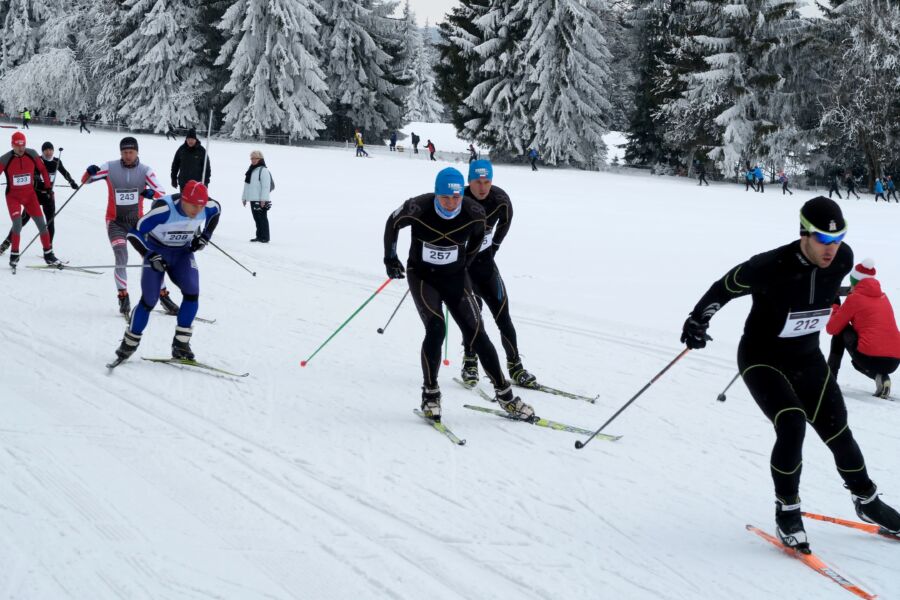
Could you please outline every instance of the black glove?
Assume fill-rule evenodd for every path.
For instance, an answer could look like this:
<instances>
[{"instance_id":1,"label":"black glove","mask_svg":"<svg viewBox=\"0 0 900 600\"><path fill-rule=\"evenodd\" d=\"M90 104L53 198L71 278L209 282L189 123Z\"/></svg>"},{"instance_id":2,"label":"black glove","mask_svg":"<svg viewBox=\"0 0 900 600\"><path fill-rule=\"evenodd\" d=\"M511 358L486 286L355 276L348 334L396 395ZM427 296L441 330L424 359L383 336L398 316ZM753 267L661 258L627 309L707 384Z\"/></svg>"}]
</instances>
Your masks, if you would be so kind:
<instances>
[{"instance_id":1,"label":"black glove","mask_svg":"<svg viewBox=\"0 0 900 600\"><path fill-rule=\"evenodd\" d=\"M681 342L686 344L687 347L692 350L701 349L705 347L707 342L713 340L707 333L709 322L698 321L692 317L688 317L684 324L681 338Z\"/></svg>"},{"instance_id":2,"label":"black glove","mask_svg":"<svg viewBox=\"0 0 900 600\"><path fill-rule=\"evenodd\" d=\"M387 275L392 279L401 279L406 278L404 274L405 270L401 261L396 257L384 258Z\"/></svg>"},{"instance_id":3,"label":"black glove","mask_svg":"<svg viewBox=\"0 0 900 600\"><path fill-rule=\"evenodd\" d=\"M80 187L78 185L75 181L70 181L69 183L71 188L75 190L76 190Z\"/></svg>"},{"instance_id":4,"label":"black glove","mask_svg":"<svg viewBox=\"0 0 900 600\"><path fill-rule=\"evenodd\" d=\"M93 165L89 165L86 169L86 172L91 176L95 176L100 170L100 168L96 165L91 164Z\"/></svg>"},{"instance_id":5,"label":"black glove","mask_svg":"<svg viewBox=\"0 0 900 600\"><path fill-rule=\"evenodd\" d=\"M191 244L191 248L192 252L197 252L202 250L206 247L209 242L210 241L202 236L197 236L192 240Z\"/></svg>"},{"instance_id":6,"label":"black glove","mask_svg":"<svg viewBox=\"0 0 900 600\"><path fill-rule=\"evenodd\" d=\"M167 266L167 264L164 259L160 254L156 253L149 253L146 257L152 269L160 273L165 273Z\"/></svg>"},{"instance_id":7,"label":"black glove","mask_svg":"<svg viewBox=\"0 0 900 600\"><path fill-rule=\"evenodd\" d=\"M172 183L172 187L176 189L179 187L178 184L177 180L174 178L172 178L171 183Z\"/></svg>"},{"instance_id":8,"label":"black glove","mask_svg":"<svg viewBox=\"0 0 900 600\"><path fill-rule=\"evenodd\" d=\"M156 191L153 189L148 187L144 189L141 193L142 196L147 199L152 199L156 196Z\"/></svg>"}]
</instances>

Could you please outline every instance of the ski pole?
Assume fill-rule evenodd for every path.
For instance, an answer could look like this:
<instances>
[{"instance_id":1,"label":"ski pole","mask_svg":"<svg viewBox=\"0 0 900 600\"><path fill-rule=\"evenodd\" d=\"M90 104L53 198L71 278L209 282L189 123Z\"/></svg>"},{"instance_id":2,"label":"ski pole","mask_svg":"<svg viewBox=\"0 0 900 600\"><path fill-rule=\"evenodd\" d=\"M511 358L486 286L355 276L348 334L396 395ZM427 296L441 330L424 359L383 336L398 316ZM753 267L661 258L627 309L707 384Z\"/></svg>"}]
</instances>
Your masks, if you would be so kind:
<instances>
[{"instance_id":1,"label":"ski pole","mask_svg":"<svg viewBox=\"0 0 900 600\"><path fill-rule=\"evenodd\" d=\"M303 367L307 366L308 362L344 328L368 303L390 283L393 280L389 277L378 289L344 321L307 359L301 361L299 366Z\"/></svg>"},{"instance_id":2,"label":"ski pole","mask_svg":"<svg viewBox=\"0 0 900 600\"><path fill-rule=\"evenodd\" d=\"M721 393L717 397L718 402L726 402L726 394L727 390L731 387L740 376L740 372L738 372L732 379Z\"/></svg>"},{"instance_id":3,"label":"ski pole","mask_svg":"<svg viewBox=\"0 0 900 600\"><path fill-rule=\"evenodd\" d=\"M610 418L585 441L575 440L575 449L581 449L584 447L601 432L645 391L690 350L689 348L684 348L678 355L644 386Z\"/></svg>"},{"instance_id":4,"label":"ski pole","mask_svg":"<svg viewBox=\"0 0 900 600\"><path fill-rule=\"evenodd\" d=\"M227 257L237 264L242 268L253 275L255 277L257 272L252 271L242 264L216 244L209 239L209 244L221 252Z\"/></svg>"},{"instance_id":5,"label":"ski pole","mask_svg":"<svg viewBox=\"0 0 900 600\"><path fill-rule=\"evenodd\" d=\"M445 333L444 356L443 363L445 366L449 366L450 362L447 357L448 353L449 322L449 313L448 306L445 305Z\"/></svg>"},{"instance_id":6,"label":"ski pole","mask_svg":"<svg viewBox=\"0 0 900 600\"><path fill-rule=\"evenodd\" d=\"M409 289L407 289L400 301L390 316L387 322L383 328L378 328L377 331L379 334L383 334L403 303L409 293Z\"/></svg>"},{"instance_id":7,"label":"ski pole","mask_svg":"<svg viewBox=\"0 0 900 600\"><path fill-rule=\"evenodd\" d=\"M110 268L142 268L150 265L136 264L132 264L130 265L64 265L68 268Z\"/></svg>"},{"instance_id":8,"label":"ski pole","mask_svg":"<svg viewBox=\"0 0 900 600\"><path fill-rule=\"evenodd\" d=\"M63 147L60 147L58 157L59 162L60 160L60 166L61 164L61 156L64 149ZM54 177L51 184L51 191L52 193L54 186L55 188L55 177Z\"/></svg>"},{"instance_id":9,"label":"ski pole","mask_svg":"<svg viewBox=\"0 0 900 600\"><path fill-rule=\"evenodd\" d=\"M204 183L206 176L206 172L208 161L208 154L210 149L211 141L211 132L212 126L213 110L210 108L208 124L207 143L206 151L204 153L204 158L203 165L201 173L201 183Z\"/></svg>"},{"instance_id":10,"label":"ski pole","mask_svg":"<svg viewBox=\"0 0 900 600\"><path fill-rule=\"evenodd\" d=\"M65 207L83 187L82 183L77 189L75 189L69 197L63 204L47 222L46 225L49 226L54 220L62 211ZM40 236L40 231L25 247L19 254L24 255L27 250Z\"/></svg>"}]
</instances>

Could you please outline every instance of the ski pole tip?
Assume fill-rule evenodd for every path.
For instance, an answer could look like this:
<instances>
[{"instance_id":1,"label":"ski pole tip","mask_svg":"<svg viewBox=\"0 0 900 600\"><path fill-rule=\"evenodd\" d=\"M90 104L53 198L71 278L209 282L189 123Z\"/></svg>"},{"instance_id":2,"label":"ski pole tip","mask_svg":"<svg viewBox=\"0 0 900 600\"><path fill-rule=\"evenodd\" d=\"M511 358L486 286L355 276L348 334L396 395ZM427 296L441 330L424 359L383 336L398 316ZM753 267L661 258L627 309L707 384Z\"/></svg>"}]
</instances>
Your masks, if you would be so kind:
<instances>
[{"instance_id":1,"label":"ski pole tip","mask_svg":"<svg viewBox=\"0 0 900 600\"><path fill-rule=\"evenodd\" d=\"M307 366L307 362L306 360L302 360L300 363L301 368L302 367L306 367Z\"/></svg>"},{"instance_id":2,"label":"ski pole tip","mask_svg":"<svg viewBox=\"0 0 900 600\"><path fill-rule=\"evenodd\" d=\"M582 440L576 440L574 444L576 449L581 449L585 446L584 445L581 441Z\"/></svg>"},{"instance_id":3,"label":"ski pole tip","mask_svg":"<svg viewBox=\"0 0 900 600\"><path fill-rule=\"evenodd\" d=\"M450 365L450 361L448 359L444 359L443 361L443 365L445 366L449 366Z\"/></svg>"}]
</instances>

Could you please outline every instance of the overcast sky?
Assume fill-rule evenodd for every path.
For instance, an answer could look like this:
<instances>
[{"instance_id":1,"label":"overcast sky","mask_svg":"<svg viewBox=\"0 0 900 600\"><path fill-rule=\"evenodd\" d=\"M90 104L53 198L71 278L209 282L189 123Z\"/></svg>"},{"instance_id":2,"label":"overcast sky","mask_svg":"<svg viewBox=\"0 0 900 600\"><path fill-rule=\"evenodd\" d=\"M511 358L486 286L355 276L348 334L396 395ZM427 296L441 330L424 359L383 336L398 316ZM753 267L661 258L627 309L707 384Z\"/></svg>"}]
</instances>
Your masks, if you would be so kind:
<instances>
[{"instance_id":1,"label":"overcast sky","mask_svg":"<svg viewBox=\"0 0 900 600\"><path fill-rule=\"evenodd\" d=\"M410 0L410 4L417 16L420 25L424 25L427 18L432 26L439 24L443 19L444 15L457 3L456 0ZM808 6L800 10L805 14L810 15L818 12L813 1L807 0Z\"/></svg>"}]
</instances>

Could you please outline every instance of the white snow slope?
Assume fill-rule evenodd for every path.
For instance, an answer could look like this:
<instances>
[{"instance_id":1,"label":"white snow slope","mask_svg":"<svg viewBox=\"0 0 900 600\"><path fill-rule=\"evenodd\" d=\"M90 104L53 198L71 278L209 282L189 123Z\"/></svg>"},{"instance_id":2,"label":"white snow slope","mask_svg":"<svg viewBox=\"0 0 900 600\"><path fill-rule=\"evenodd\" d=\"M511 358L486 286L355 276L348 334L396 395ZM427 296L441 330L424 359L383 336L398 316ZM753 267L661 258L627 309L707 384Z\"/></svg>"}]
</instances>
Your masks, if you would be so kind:
<instances>
[{"instance_id":1,"label":"white snow slope","mask_svg":"<svg viewBox=\"0 0 900 600\"><path fill-rule=\"evenodd\" d=\"M214 241L259 274L255 279L212 247L198 256L201 272L200 314L218 321L196 324L193 347L201 360L252 375L237 381L139 360L138 356L168 356L175 320L154 312L137 355L108 376L105 368L123 333L112 276L25 269L42 261L35 243L14 277L0 267L0 597L22 599L432 599L587 598L670 599L848 598L847 592L745 531L746 522L773 529L773 494L767 465L774 432L739 381L721 404L715 398L735 372L735 351L750 299L735 301L715 317L707 350L689 353L607 429L624 438L573 450L574 436L465 410L479 399L451 382L460 365L460 332L450 329L450 367L442 370L445 422L469 442L455 447L411 413L419 403L421 323L408 300L384 335L377 334L405 290L403 281L392 282L303 370L298 365L384 281L382 238L385 219L404 199L431 189L438 165L385 157L355 159L352 151L274 147L263 148L276 181L270 245L249 244L253 220L239 200L251 145L213 141L211 191L225 209ZM697 187L688 180L498 166L494 182L510 193L516 207L513 227L497 258L508 288L525 364L545 383L600 396L596 405L525 391L521 395L546 417L591 429L602 423L682 349L678 339L684 317L707 287L737 262L796 238L798 208L808 196L746 193L738 186ZM840 375L857 439L887 502L900 505L900 405L870 397L872 386L845 361ZM900 545L832 525L809 522L812 547L842 573L884 598L900 598ZM900 256L896 241L897 208L865 199L844 203L856 257L873 256L886 292L900 302ZM59 216L56 251L74 264L110 264L113 259L104 228L105 186L101 182L81 190ZM826 447L809 431L801 493L807 510L855 518ZM49 138L64 148L63 161L77 177L88 164L117 158L119 134L33 127L27 134L32 148ZM144 134L140 154L166 180L176 143ZM130 271L132 302L139 296L138 271ZM58 206L70 194L59 185Z\"/></svg>"}]
</instances>

